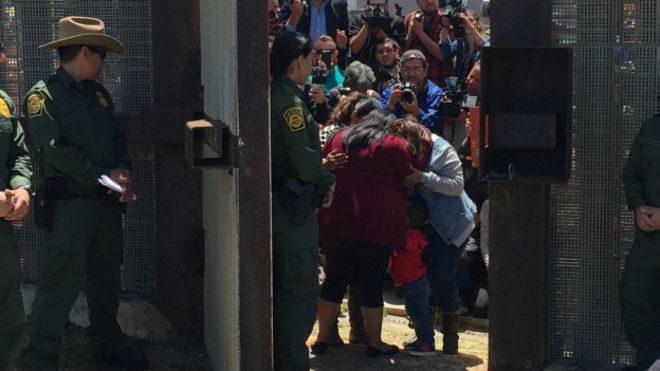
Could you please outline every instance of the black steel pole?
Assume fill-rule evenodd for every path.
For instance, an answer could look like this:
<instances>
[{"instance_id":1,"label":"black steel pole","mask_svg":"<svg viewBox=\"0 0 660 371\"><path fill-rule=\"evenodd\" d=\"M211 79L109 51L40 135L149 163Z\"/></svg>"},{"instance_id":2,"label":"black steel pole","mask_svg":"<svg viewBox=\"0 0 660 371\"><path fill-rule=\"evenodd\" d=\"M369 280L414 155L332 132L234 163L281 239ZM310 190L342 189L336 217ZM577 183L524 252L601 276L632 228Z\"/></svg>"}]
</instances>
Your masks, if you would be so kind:
<instances>
[{"instance_id":1,"label":"black steel pole","mask_svg":"<svg viewBox=\"0 0 660 371\"><path fill-rule=\"evenodd\" d=\"M490 308L489 371L529 369L542 369L546 362L547 320L547 259L549 247L549 185L490 182L490 250L489 285ZM550 47L552 34L551 1L507 0L496 0L491 3L491 45L497 47Z\"/></svg>"}]
</instances>

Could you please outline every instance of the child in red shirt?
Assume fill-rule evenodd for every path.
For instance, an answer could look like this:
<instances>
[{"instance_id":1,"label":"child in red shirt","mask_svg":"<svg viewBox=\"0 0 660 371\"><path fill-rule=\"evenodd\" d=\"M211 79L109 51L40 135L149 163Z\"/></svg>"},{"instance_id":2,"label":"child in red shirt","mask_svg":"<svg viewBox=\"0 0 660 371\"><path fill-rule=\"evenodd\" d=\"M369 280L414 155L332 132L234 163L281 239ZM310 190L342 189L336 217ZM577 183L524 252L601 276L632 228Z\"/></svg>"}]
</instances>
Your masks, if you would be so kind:
<instances>
[{"instance_id":1,"label":"child in red shirt","mask_svg":"<svg viewBox=\"0 0 660 371\"><path fill-rule=\"evenodd\" d=\"M427 356L435 354L434 339L434 327L428 307L430 292L430 286L426 276L426 267L422 259L422 253L428 244L427 240L420 230L412 227L418 223L413 222L415 210L420 205L414 205L414 202L409 202L408 209L409 226L407 230L406 244L404 250L399 250L391 257L391 274L395 283L402 286L405 300L406 310L415 326L416 340L408 344L404 344L404 349L408 354L416 356Z\"/></svg>"}]
</instances>

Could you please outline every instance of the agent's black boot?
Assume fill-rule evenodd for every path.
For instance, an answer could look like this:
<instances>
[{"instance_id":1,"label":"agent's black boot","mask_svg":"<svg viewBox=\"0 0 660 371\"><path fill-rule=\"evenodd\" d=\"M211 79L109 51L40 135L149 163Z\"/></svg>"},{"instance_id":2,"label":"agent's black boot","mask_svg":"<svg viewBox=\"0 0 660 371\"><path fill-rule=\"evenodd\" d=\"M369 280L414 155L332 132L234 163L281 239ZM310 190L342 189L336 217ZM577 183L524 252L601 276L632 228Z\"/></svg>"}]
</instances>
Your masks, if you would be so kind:
<instances>
[{"instance_id":1,"label":"agent's black boot","mask_svg":"<svg viewBox=\"0 0 660 371\"><path fill-rule=\"evenodd\" d=\"M458 331L459 315L456 313L452 314L443 314L443 326L442 330L443 338L443 353L446 355L458 355L458 339L459 341Z\"/></svg>"}]
</instances>

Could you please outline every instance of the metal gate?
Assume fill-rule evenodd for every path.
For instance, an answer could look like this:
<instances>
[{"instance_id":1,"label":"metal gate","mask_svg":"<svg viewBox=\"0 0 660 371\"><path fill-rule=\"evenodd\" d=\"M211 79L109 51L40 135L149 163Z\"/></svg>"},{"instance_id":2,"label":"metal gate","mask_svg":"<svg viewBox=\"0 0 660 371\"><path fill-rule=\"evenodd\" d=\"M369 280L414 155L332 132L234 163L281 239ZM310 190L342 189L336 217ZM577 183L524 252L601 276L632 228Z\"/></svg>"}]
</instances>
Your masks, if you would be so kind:
<instances>
[{"instance_id":1,"label":"metal gate","mask_svg":"<svg viewBox=\"0 0 660 371\"><path fill-rule=\"evenodd\" d=\"M0 87L10 95L18 108L27 91L38 81L52 75L58 64L56 52L37 47L57 37L57 23L60 18L69 15L92 16L104 20L107 33L118 38L125 45L125 54L108 54L100 80L112 95L118 113L137 112L151 107L153 101L151 0L0 0L0 40L4 43L7 60L4 66L0 67ZM124 219L125 235L125 255L122 275L122 288L125 293L148 296L154 293L154 257L156 226L155 158L156 144L131 142L129 148L133 161L136 193L139 198L131 204ZM42 233L33 225L32 212L24 221L16 224L22 256L23 277L28 281L36 281L38 277L38 251ZM36 169L34 182L39 181Z\"/></svg>"},{"instance_id":2,"label":"metal gate","mask_svg":"<svg viewBox=\"0 0 660 371\"><path fill-rule=\"evenodd\" d=\"M629 364L634 362L634 352L627 343L620 318L618 285L627 252L632 243L634 231L632 213L626 209L621 176L622 169L634 136L644 120L658 111L660 30L657 23L660 13L657 0L621 0L605 1L583 0L553 0L554 45L573 47L575 51L572 178L568 185L553 186L552 200L549 300L549 355L552 360L564 359L577 362L594 361L606 364Z\"/></svg>"}]
</instances>

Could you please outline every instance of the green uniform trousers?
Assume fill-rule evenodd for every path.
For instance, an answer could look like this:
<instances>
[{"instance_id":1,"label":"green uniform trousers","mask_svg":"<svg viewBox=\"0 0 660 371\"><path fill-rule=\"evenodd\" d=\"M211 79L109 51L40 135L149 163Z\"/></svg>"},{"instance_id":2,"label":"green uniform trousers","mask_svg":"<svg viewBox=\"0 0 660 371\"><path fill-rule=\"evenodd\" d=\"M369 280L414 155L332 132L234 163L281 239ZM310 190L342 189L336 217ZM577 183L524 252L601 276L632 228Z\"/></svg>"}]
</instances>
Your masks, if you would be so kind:
<instances>
[{"instance_id":1,"label":"green uniform trousers","mask_svg":"<svg viewBox=\"0 0 660 371\"><path fill-rule=\"evenodd\" d=\"M282 213L275 194L274 193L273 212L273 317L274 339L274 358L276 371L309 371L309 355L306 342L311 333L316 317L316 306L319 293L318 276L319 253L318 248L318 220L315 212L307 217L302 224L297 224L285 217Z\"/></svg>"},{"instance_id":2,"label":"green uniform trousers","mask_svg":"<svg viewBox=\"0 0 660 371\"><path fill-rule=\"evenodd\" d=\"M48 369L57 366L61 335L68 320L71 308L77 297L84 279L86 279L87 300L89 309L90 331L94 352L111 352L113 347L119 346L122 336L116 318L120 288L120 267L123 257L123 238L121 213L118 205L110 203L101 197L83 197L55 201L53 228L46 233L42 246L40 260L40 283L36 294L31 321L31 337L27 351L28 361L31 367Z\"/></svg>"},{"instance_id":3,"label":"green uniform trousers","mask_svg":"<svg viewBox=\"0 0 660 371\"><path fill-rule=\"evenodd\" d=\"M11 223L1 218L0 223L0 370L13 370L15 360L19 352L20 343L25 322L21 289L21 273L17 240L11 226Z\"/></svg>"},{"instance_id":4,"label":"green uniform trousers","mask_svg":"<svg viewBox=\"0 0 660 371\"><path fill-rule=\"evenodd\" d=\"M638 230L635 241L628 256L621 283L621 303L622 317L626 334L630 343L637 351L636 356L637 366L641 369L647 369L656 359L660 358L660 232L647 233Z\"/></svg>"}]
</instances>

